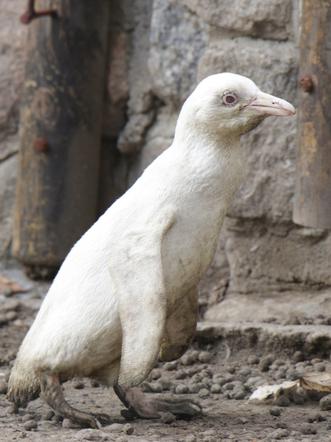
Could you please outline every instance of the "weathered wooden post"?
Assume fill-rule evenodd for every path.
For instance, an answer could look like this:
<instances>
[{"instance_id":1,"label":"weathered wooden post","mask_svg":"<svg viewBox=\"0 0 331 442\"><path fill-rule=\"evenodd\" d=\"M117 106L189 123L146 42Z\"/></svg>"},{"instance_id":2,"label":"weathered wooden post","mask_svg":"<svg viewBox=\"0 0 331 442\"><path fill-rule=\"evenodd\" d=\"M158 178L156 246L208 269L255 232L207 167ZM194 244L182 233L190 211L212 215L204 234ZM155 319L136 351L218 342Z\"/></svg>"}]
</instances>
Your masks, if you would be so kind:
<instances>
[{"instance_id":1,"label":"weathered wooden post","mask_svg":"<svg viewBox=\"0 0 331 442\"><path fill-rule=\"evenodd\" d=\"M300 47L300 87L298 113L298 157L293 219L295 223L316 228L331 228L331 121L330 117L331 105L331 0L302 0L302 19Z\"/></svg>"},{"instance_id":2,"label":"weathered wooden post","mask_svg":"<svg viewBox=\"0 0 331 442\"><path fill-rule=\"evenodd\" d=\"M29 266L58 267L73 244L94 221L96 216L101 135L102 109L106 63L109 0L59 0L51 3L56 12L47 18L47 11L43 11L42 17L35 20L25 13L21 18L21 22L30 22L27 44L27 55L24 92L22 98L20 135L21 145L14 228L13 253L18 259Z\"/></svg>"}]
</instances>

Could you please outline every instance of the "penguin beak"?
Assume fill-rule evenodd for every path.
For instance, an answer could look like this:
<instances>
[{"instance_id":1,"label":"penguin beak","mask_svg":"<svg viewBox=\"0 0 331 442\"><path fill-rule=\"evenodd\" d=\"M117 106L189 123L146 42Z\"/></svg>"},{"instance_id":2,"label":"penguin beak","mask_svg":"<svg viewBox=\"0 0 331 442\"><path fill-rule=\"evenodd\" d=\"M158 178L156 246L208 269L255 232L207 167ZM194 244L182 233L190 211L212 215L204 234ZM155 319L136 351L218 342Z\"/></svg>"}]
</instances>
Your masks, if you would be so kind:
<instances>
[{"instance_id":1,"label":"penguin beak","mask_svg":"<svg viewBox=\"0 0 331 442\"><path fill-rule=\"evenodd\" d=\"M295 115L296 111L292 104L282 99L260 91L257 95L246 107L246 108L257 112L266 116L291 116Z\"/></svg>"}]
</instances>

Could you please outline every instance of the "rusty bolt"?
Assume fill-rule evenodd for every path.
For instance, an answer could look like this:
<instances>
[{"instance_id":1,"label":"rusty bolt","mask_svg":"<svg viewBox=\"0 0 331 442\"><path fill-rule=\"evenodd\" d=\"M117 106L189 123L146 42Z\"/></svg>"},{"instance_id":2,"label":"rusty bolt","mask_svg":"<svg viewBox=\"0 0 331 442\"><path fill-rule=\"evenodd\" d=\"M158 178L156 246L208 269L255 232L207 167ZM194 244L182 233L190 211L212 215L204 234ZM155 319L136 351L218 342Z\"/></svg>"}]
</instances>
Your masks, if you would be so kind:
<instances>
[{"instance_id":1,"label":"rusty bolt","mask_svg":"<svg viewBox=\"0 0 331 442\"><path fill-rule=\"evenodd\" d=\"M49 147L47 140L43 138L37 138L34 142L34 150L39 153L45 153L48 151Z\"/></svg>"},{"instance_id":2,"label":"rusty bolt","mask_svg":"<svg viewBox=\"0 0 331 442\"><path fill-rule=\"evenodd\" d=\"M314 87L314 85L312 77L310 75L306 75L300 78L302 79L299 80L299 84L303 91L309 93L310 93L313 91Z\"/></svg>"},{"instance_id":3,"label":"rusty bolt","mask_svg":"<svg viewBox=\"0 0 331 442\"><path fill-rule=\"evenodd\" d=\"M25 13L21 15L20 19L21 23L27 25L33 20L39 17L47 16L51 16L52 18L56 18L58 15L56 10L54 9L50 9L46 10L38 11L35 10L35 0L28 0L28 4L27 9Z\"/></svg>"}]
</instances>

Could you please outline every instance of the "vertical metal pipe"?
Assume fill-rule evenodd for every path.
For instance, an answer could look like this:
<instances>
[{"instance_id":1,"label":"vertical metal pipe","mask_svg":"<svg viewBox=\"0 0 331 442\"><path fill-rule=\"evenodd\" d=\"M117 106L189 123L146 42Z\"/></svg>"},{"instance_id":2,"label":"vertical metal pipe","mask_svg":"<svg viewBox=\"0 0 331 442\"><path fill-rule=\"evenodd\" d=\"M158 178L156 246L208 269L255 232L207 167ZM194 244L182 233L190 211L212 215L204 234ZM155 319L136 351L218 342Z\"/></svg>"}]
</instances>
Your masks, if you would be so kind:
<instances>
[{"instance_id":1,"label":"vertical metal pipe","mask_svg":"<svg viewBox=\"0 0 331 442\"><path fill-rule=\"evenodd\" d=\"M29 266L57 267L75 242L96 219L101 136L102 108L106 62L109 1L59 0L51 4L57 8L58 17L44 17L33 20L29 26L24 94L22 98L20 135L21 145L15 213L13 252L18 259Z\"/></svg>"}]
</instances>

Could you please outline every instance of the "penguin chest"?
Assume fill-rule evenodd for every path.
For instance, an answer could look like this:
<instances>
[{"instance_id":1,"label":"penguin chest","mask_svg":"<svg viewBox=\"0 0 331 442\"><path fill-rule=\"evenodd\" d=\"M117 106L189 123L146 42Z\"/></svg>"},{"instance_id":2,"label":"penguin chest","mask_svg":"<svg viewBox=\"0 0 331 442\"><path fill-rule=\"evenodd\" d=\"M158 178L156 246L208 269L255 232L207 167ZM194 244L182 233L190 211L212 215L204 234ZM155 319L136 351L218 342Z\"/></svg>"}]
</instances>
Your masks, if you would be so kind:
<instances>
[{"instance_id":1,"label":"penguin chest","mask_svg":"<svg viewBox=\"0 0 331 442\"><path fill-rule=\"evenodd\" d=\"M214 255L220 228L219 218L215 216L211 213L208 219L208 214L197 216L192 219L188 216L186 218L182 217L179 220L167 233L163 243L162 252L162 265L166 289L168 294L172 294L174 300L191 289L196 286L209 265Z\"/></svg>"}]
</instances>

